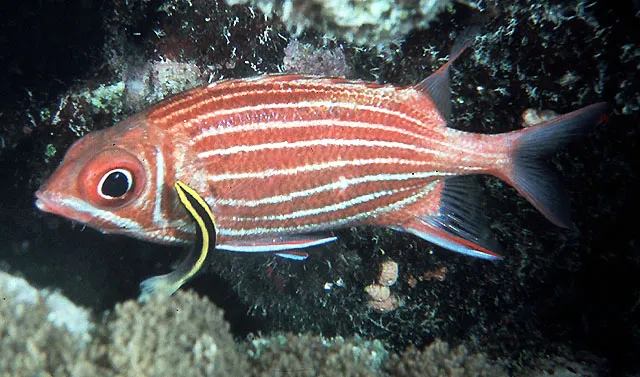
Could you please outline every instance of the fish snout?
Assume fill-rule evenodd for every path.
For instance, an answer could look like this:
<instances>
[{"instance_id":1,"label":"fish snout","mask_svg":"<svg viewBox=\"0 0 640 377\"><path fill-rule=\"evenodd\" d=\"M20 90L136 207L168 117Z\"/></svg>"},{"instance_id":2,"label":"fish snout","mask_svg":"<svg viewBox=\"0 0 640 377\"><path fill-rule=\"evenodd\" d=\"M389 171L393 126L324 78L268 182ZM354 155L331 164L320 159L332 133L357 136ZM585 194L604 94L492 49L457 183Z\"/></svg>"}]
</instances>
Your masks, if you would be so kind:
<instances>
[{"instance_id":1,"label":"fish snout","mask_svg":"<svg viewBox=\"0 0 640 377\"><path fill-rule=\"evenodd\" d=\"M55 201L47 191L40 189L35 194L36 199L35 204L38 209L45 212L54 213L56 212L55 209L56 208Z\"/></svg>"},{"instance_id":2,"label":"fish snout","mask_svg":"<svg viewBox=\"0 0 640 377\"><path fill-rule=\"evenodd\" d=\"M35 205L39 210L59 216L88 225L91 225L94 216L90 211L82 208L83 203L73 198L66 197L63 195L54 191L46 190L42 188L35 193L36 198Z\"/></svg>"}]
</instances>

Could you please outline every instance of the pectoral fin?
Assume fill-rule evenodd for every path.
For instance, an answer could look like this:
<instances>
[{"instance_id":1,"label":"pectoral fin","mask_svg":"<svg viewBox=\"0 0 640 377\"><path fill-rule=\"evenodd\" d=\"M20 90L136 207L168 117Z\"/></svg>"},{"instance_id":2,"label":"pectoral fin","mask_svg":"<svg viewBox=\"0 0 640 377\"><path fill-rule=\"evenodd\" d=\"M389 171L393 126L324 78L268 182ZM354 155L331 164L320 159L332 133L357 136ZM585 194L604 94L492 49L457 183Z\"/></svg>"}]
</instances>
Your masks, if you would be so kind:
<instances>
[{"instance_id":1,"label":"pectoral fin","mask_svg":"<svg viewBox=\"0 0 640 377\"><path fill-rule=\"evenodd\" d=\"M282 258L296 260L304 260L308 258L308 253L303 251L286 251L288 252L284 252L276 253L276 255Z\"/></svg>"},{"instance_id":2,"label":"pectoral fin","mask_svg":"<svg viewBox=\"0 0 640 377\"><path fill-rule=\"evenodd\" d=\"M298 249L302 249L315 246L335 241L337 237L314 236L308 235L301 236L297 235L291 235L289 236L281 236L263 239L236 241L232 243L221 244L217 246L218 249L236 252L260 253L261 252L274 252L279 256L285 258L299 260L303 260L307 258L307 253Z\"/></svg>"}]
</instances>

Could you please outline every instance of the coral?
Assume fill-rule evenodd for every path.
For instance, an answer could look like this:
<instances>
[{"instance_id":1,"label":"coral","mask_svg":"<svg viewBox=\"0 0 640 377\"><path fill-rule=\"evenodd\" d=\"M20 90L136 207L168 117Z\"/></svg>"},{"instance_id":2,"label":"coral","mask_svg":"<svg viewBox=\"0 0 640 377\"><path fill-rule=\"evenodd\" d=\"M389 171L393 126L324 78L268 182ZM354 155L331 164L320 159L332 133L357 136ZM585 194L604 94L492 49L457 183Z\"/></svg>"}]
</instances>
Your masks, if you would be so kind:
<instances>
[{"instance_id":1,"label":"coral","mask_svg":"<svg viewBox=\"0 0 640 377\"><path fill-rule=\"evenodd\" d=\"M369 285L365 287L365 292L370 296L371 300L368 301L368 307L382 313L394 311L401 303L395 295L391 295L390 287L396 283L398 276L398 263L392 260L385 260L380 265L380 271L377 279L378 283Z\"/></svg>"},{"instance_id":2,"label":"coral","mask_svg":"<svg viewBox=\"0 0 640 377\"><path fill-rule=\"evenodd\" d=\"M12 276L4 272L0 272L0 292L2 292L4 296L8 296L17 304L26 304L35 305L40 299L38 290L32 286L24 279Z\"/></svg>"},{"instance_id":3,"label":"coral","mask_svg":"<svg viewBox=\"0 0 640 377\"><path fill-rule=\"evenodd\" d=\"M336 38L360 45L383 47L391 42L397 42L412 30L419 28L426 28L429 24L450 2L449 0L411 0L399 2L386 0L345 1L341 0L312 0L303 2L294 0L226 0L230 4L249 3L257 7L264 13L268 15L276 14L283 20L289 32L296 36L300 35L305 28L312 28L331 38Z\"/></svg>"},{"instance_id":4,"label":"coral","mask_svg":"<svg viewBox=\"0 0 640 377\"><path fill-rule=\"evenodd\" d=\"M254 75L266 72L275 72L282 57L282 51L288 39L281 34L286 32L282 24L265 22L263 15L247 7L237 7L232 10L224 2L215 0L164 0L159 2L132 2L113 1L114 12L107 17L105 24L107 35L104 51L109 68L121 76L128 77L142 84L146 76L162 88L151 88L160 94L175 93L175 87L182 85L188 87L200 82L202 78L210 81L228 76L234 77ZM165 78L178 79L180 83L167 86ZM140 31L137 36L127 31L132 28ZM163 70L169 75L164 77Z\"/></svg>"},{"instance_id":5,"label":"coral","mask_svg":"<svg viewBox=\"0 0 640 377\"><path fill-rule=\"evenodd\" d=\"M115 370L127 371L126 375L142 377L167 375L204 376L245 376L248 365L245 357L239 353L230 332L228 323L224 320L222 311L205 298L201 298L193 293L181 291L171 297L154 296L144 303L129 301L117 305L115 311L115 319L108 324L109 359Z\"/></svg>"},{"instance_id":6,"label":"coral","mask_svg":"<svg viewBox=\"0 0 640 377\"><path fill-rule=\"evenodd\" d=\"M50 292L46 290L38 290L30 285L27 281L21 278L16 277L0 271L0 291L5 293L12 298L16 307L22 305L38 305L43 306L47 313L46 320L59 328L64 328L83 342L87 343L90 339L90 332L94 326L91 320L91 316L89 311L76 305L59 292Z\"/></svg>"},{"instance_id":7,"label":"coral","mask_svg":"<svg viewBox=\"0 0 640 377\"><path fill-rule=\"evenodd\" d=\"M44 297L44 302L49 311L47 316L47 320L60 328L65 327L68 332L77 336L81 339L86 342L90 340L90 332L94 326L91 320L90 314L86 309L78 307L60 292L54 292Z\"/></svg>"},{"instance_id":8,"label":"coral","mask_svg":"<svg viewBox=\"0 0 640 377\"><path fill-rule=\"evenodd\" d=\"M407 349L401 356L393 356L387 366L390 374L395 377L441 377L445 376L454 377L474 376L475 377L490 377L507 376L507 373L501 368L488 362L486 355L481 353L472 354L463 344L452 350L447 343L437 339L435 342L421 351L412 346Z\"/></svg>"},{"instance_id":9,"label":"coral","mask_svg":"<svg viewBox=\"0 0 640 377\"><path fill-rule=\"evenodd\" d=\"M317 336L288 334L264 338L253 339L247 349L252 363L252 376L322 377L335 377L339 376L368 377L378 376L380 367L384 361L388 359L389 355L380 341L365 341L357 337L350 340L346 340L340 337L329 339Z\"/></svg>"},{"instance_id":10,"label":"coral","mask_svg":"<svg viewBox=\"0 0 640 377\"><path fill-rule=\"evenodd\" d=\"M522 127L530 127L543 122L548 121L557 117L558 116L555 112L550 110L546 110L526 109L522 115Z\"/></svg>"},{"instance_id":11,"label":"coral","mask_svg":"<svg viewBox=\"0 0 640 377\"><path fill-rule=\"evenodd\" d=\"M85 310L77 307L61 294L37 290L22 279L0 272L0 333L0 376L72 376L76 377L147 376L183 375L188 376L235 376L247 374L248 364L246 356L238 352L237 346L229 332L229 326L224 320L221 311L206 299L202 299L192 293L180 292L171 298L153 297L146 305L130 301L117 306L114 313L105 324L94 324Z\"/></svg>"},{"instance_id":12,"label":"coral","mask_svg":"<svg viewBox=\"0 0 640 377\"><path fill-rule=\"evenodd\" d=\"M391 286L396 283L398 276L399 271L398 270L398 263L392 260L388 260L381 263L380 268L380 272L378 278L378 283L385 286Z\"/></svg>"},{"instance_id":13,"label":"coral","mask_svg":"<svg viewBox=\"0 0 640 377\"><path fill-rule=\"evenodd\" d=\"M131 64L125 72L125 82L124 101L128 108L133 111L137 111L141 110L150 103L156 102L164 98L206 83L207 79L206 72L202 72L199 66L194 63L178 62L167 59L157 61L149 61L140 67Z\"/></svg>"},{"instance_id":14,"label":"coral","mask_svg":"<svg viewBox=\"0 0 640 377\"><path fill-rule=\"evenodd\" d=\"M398 308L402 304L396 296L390 295L387 298L381 299L372 296L373 299L369 300L367 304L369 308L381 313L386 313L391 312Z\"/></svg>"},{"instance_id":15,"label":"coral","mask_svg":"<svg viewBox=\"0 0 640 377\"><path fill-rule=\"evenodd\" d=\"M365 287L365 291L371 299L367 303L368 307L382 313L389 312L393 311L401 304L397 297L391 294L389 287L384 285L378 284L372 284Z\"/></svg>"},{"instance_id":16,"label":"coral","mask_svg":"<svg viewBox=\"0 0 640 377\"><path fill-rule=\"evenodd\" d=\"M101 357L100 348L93 345L87 345L88 333L84 331L91 327L86 321L87 317L81 314L86 312L58 294L48 296L33 287L23 279L0 272L0 347L0 376L75 376L79 377L90 376L109 376L108 371L102 370L94 361ZM72 323L78 320L77 327Z\"/></svg>"},{"instance_id":17,"label":"coral","mask_svg":"<svg viewBox=\"0 0 640 377\"><path fill-rule=\"evenodd\" d=\"M318 49L310 44L302 43L294 39L289 42L284 51L285 55L283 60L284 70L289 73L307 74L334 77L349 77L352 73L342 49L336 48L330 49L326 48Z\"/></svg>"},{"instance_id":18,"label":"coral","mask_svg":"<svg viewBox=\"0 0 640 377\"><path fill-rule=\"evenodd\" d=\"M552 345L553 351L541 353L536 353L534 356L536 360L535 364L528 368L524 368L519 374L524 377L594 377L612 375L612 371L608 368L606 360L588 352L580 351L576 352L563 345Z\"/></svg>"},{"instance_id":19,"label":"coral","mask_svg":"<svg viewBox=\"0 0 640 377\"><path fill-rule=\"evenodd\" d=\"M390 291L389 287L381 285L382 284L372 284L365 287L365 292L372 298L377 301L383 301L387 299L390 295Z\"/></svg>"},{"instance_id":20,"label":"coral","mask_svg":"<svg viewBox=\"0 0 640 377\"><path fill-rule=\"evenodd\" d=\"M120 304L99 323L92 322L84 309L77 307L61 294L51 294L36 289L23 279L0 272L0 358L0 376L72 376L76 377L157 376L223 376L354 377L507 376L502 368L488 361L484 353L472 354L463 344L452 350L445 341L437 340L421 351L412 345L401 355L391 353L380 340L366 340L358 336L348 339L340 337L329 338L313 335L276 334L269 336L252 338L239 344L234 341L221 311L207 299L190 292L179 291L172 297L154 296L144 303L130 301ZM596 376L603 368L603 361L587 354L575 355L561 348L552 354L542 353L531 356L535 361L536 369L513 365L518 375L535 377L552 376Z\"/></svg>"}]
</instances>

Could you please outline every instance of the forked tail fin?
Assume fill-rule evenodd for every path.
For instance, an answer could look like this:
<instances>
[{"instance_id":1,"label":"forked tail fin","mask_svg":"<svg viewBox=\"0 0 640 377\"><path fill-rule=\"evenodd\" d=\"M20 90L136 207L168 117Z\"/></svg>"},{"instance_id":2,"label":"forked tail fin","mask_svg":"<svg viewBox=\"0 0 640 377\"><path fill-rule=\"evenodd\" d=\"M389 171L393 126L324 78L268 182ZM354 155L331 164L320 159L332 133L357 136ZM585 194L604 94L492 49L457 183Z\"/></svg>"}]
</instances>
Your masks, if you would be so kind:
<instances>
[{"instance_id":1,"label":"forked tail fin","mask_svg":"<svg viewBox=\"0 0 640 377\"><path fill-rule=\"evenodd\" d=\"M502 178L507 180L522 195L553 223L566 228L570 226L569 198L562 188L556 173L546 167L544 159L575 138L597 125L607 107L606 103L596 103L523 130L514 132L512 137L508 136L511 142L513 163Z\"/></svg>"}]
</instances>

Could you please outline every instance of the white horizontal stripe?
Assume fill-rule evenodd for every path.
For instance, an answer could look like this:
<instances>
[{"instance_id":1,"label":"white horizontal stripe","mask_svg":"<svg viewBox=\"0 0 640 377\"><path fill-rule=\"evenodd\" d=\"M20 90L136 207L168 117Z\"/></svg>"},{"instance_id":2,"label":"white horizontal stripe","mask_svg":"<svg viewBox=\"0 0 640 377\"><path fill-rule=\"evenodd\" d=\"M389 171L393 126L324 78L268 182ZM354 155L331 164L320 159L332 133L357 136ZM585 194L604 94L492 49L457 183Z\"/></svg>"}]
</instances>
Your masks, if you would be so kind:
<instances>
[{"instance_id":1,"label":"white horizontal stripe","mask_svg":"<svg viewBox=\"0 0 640 377\"><path fill-rule=\"evenodd\" d=\"M433 171L397 174L383 174L371 175L347 179L343 179L324 185L283 195L278 195L255 200L230 199L216 198L209 198L211 202L215 200L215 204L234 206L254 207L266 204L276 204L290 201L296 198L311 196L326 191L347 189L348 187L364 183L390 181L398 181L420 179L453 175L453 173L449 173Z\"/></svg>"},{"instance_id":2,"label":"white horizontal stripe","mask_svg":"<svg viewBox=\"0 0 640 377\"><path fill-rule=\"evenodd\" d=\"M265 216L261 217L234 217L233 221L277 221L302 218L325 214L342 210L386 196L388 196L414 189L416 187L408 187L394 190L383 190L356 197L349 200L321 207L296 211L290 213Z\"/></svg>"},{"instance_id":3,"label":"white horizontal stripe","mask_svg":"<svg viewBox=\"0 0 640 377\"><path fill-rule=\"evenodd\" d=\"M236 80L227 87L237 91L221 96L216 94L216 89L206 91L202 97L206 97L205 102L210 105L214 105L218 103L224 103L236 98L242 98L249 94L256 95L263 95L266 99L276 94L299 92L327 93L336 91L336 86L340 85L352 91L354 90L359 91L358 95L362 97L379 98L379 93L383 93L389 96L388 92L396 92L402 90L390 85L382 86L369 91L362 91L368 84L360 81L328 82L318 77L304 77L299 80L284 80L278 81L279 77L272 75L268 75ZM256 89L255 86L261 80L265 83L273 83L280 84L282 89L273 88L265 89ZM189 96L173 102L166 108L169 109L179 107L185 103L193 100L193 97ZM173 112L177 114L190 111L195 107L200 106L200 102ZM209 84L207 88L211 89L226 81L233 81L235 80L225 80Z\"/></svg>"},{"instance_id":4,"label":"white horizontal stripe","mask_svg":"<svg viewBox=\"0 0 640 377\"><path fill-rule=\"evenodd\" d=\"M402 128L381 124L357 121L349 121L348 120L330 119L297 120L293 121L273 121L249 123L227 127L220 126L203 129L201 134L197 135L193 140L195 142L214 136L236 133L255 131L261 131L277 129L310 128L314 128L326 126L330 127L345 128L374 129L397 133L414 137L419 140L424 140L425 135L405 130Z\"/></svg>"},{"instance_id":5,"label":"white horizontal stripe","mask_svg":"<svg viewBox=\"0 0 640 377\"><path fill-rule=\"evenodd\" d=\"M340 167L353 166L363 166L377 164L391 164L402 165L425 166L433 165L432 162L417 161L411 160L392 158L377 158L373 159L339 160L316 164L304 165L288 169L270 169L254 172L228 173L206 176L207 181L219 181L243 179L251 178L264 179L280 175L295 175L302 172L318 171Z\"/></svg>"},{"instance_id":6,"label":"white horizontal stripe","mask_svg":"<svg viewBox=\"0 0 640 377\"><path fill-rule=\"evenodd\" d=\"M356 111L365 110L386 115L394 116L415 124L420 127L424 127L424 124L417 119L407 116L406 113L401 112L379 107L349 102L319 101L299 101L301 102L283 103L265 103L256 105L232 108L219 109L211 112L203 114L187 122L183 127L195 126L199 127L206 123L206 119L222 116L231 116L245 112L256 112L268 109L290 109L315 107L336 108L343 108ZM221 131L234 128L221 126L217 128L209 128L206 134L197 135L196 139L200 139ZM291 92L287 90L279 92ZM275 91L270 91L269 95ZM223 131L226 132L234 132L232 131Z\"/></svg>"},{"instance_id":7,"label":"white horizontal stripe","mask_svg":"<svg viewBox=\"0 0 640 377\"><path fill-rule=\"evenodd\" d=\"M415 137L420 140L425 140L425 135L409 131L400 127L392 127L381 124L373 123L327 119L318 119L316 120L306 120L262 122L228 126L220 125L207 128L193 139L192 144L196 142L213 136L231 133L264 130L275 128L279 129L328 126L333 127L353 127L393 131L406 135ZM247 111L259 111L269 109L287 109L309 107L334 107L345 108L357 111L364 110L382 114L386 116L394 116L399 117L422 128L428 127L419 120L408 116L404 113L374 106L365 105L346 102L318 101L303 101L295 103L266 103L258 105L219 110L201 115L188 122L185 127L194 125L199 126L206 124L208 119L221 115L232 116ZM430 137L429 142L435 144L440 145L450 150L457 150L484 156L490 158L502 155L498 153L484 153L467 149L467 148L446 142L446 137L444 142ZM431 130L442 135L445 130L463 132L447 128L445 123L445 127L431 127Z\"/></svg>"},{"instance_id":8,"label":"white horizontal stripe","mask_svg":"<svg viewBox=\"0 0 640 377\"><path fill-rule=\"evenodd\" d=\"M317 119L313 120L279 121L252 123L228 127L213 127L203 130L201 134L196 136L191 142L192 146L197 141L210 137L226 134L243 132L271 130L275 129L312 128L323 127L352 128L369 130L373 129L396 133L413 137L419 140L424 140L425 136L421 134L409 131L401 128L366 122L337 120L333 119Z\"/></svg>"},{"instance_id":9,"label":"white horizontal stripe","mask_svg":"<svg viewBox=\"0 0 640 377\"><path fill-rule=\"evenodd\" d=\"M315 139L313 140L307 140L292 142L284 141L280 142L251 145L239 145L229 148L217 149L199 153L198 157L203 159L220 155L228 155L251 152L270 149L292 149L325 146L352 147L383 148L401 149L424 154L431 154L441 157L446 154L439 151L399 142L383 141L360 139ZM380 154L386 154L381 152Z\"/></svg>"},{"instance_id":10,"label":"white horizontal stripe","mask_svg":"<svg viewBox=\"0 0 640 377\"><path fill-rule=\"evenodd\" d=\"M245 82L241 80L237 80L230 88L238 90L225 95L217 95L218 90L214 89L217 85L209 85L207 90L203 93L199 91L200 97L196 96L197 100L194 101L194 96L190 96L184 97L169 103L162 110L171 112L164 117L169 118L182 114L190 112L194 109L204 104L211 106L227 103L231 100L244 97L248 95L261 95L265 98L269 98L275 94L290 93L297 91L302 91L318 93L321 92L334 92L335 88L328 87L327 83L319 83L308 88L300 87L294 87L296 83L285 81L281 82L282 86L288 86L283 89L277 89L273 88L260 90L255 89L255 83ZM212 114L218 114L214 112L195 118L200 120L208 118ZM193 122L184 123L184 127L193 126ZM188 102L194 102L187 107L183 105ZM360 93L361 96L367 96L366 93ZM266 83L272 80L265 80ZM376 97L370 95L367 97ZM247 86L250 89L246 90ZM311 81L308 82L316 84Z\"/></svg>"},{"instance_id":11,"label":"white horizontal stripe","mask_svg":"<svg viewBox=\"0 0 640 377\"><path fill-rule=\"evenodd\" d=\"M271 234L293 234L328 229L333 229L352 224L359 220L364 219L397 209L417 201L428 194L439 181L435 181L416 194L402 200L371 211L361 213L341 219L317 224L308 224L291 227L282 227L270 228L266 227L235 229L220 229L220 234L225 236L238 237Z\"/></svg>"},{"instance_id":12,"label":"white horizontal stripe","mask_svg":"<svg viewBox=\"0 0 640 377\"><path fill-rule=\"evenodd\" d=\"M66 197L59 200L59 203L76 211L82 213L89 213L92 217L100 219L118 227L127 232L131 232L135 231L140 234L144 232L143 226L134 220L123 218L113 213L114 212L99 209L89 203L73 197Z\"/></svg>"},{"instance_id":13,"label":"white horizontal stripe","mask_svg":"<svg viewBox=\"0 0 640 377\"><path fill-rule=\"evenodd\" d=\"M70 208L78 212L90 214L93 218L102 220L120 229L119 233L126 234L134 237L148 240L152 240L170 243L184 243L184 240L171 236L163 234L165 231L164 227L153 229L147 229L137 222L133 220L115 215L113 212L99 209L89 203L73 197L66 197L56 201L61 204ZM196 233L191 228L187 233ZM105 232L99 227L98 230Z\"/></svg>"}]
</instances>

